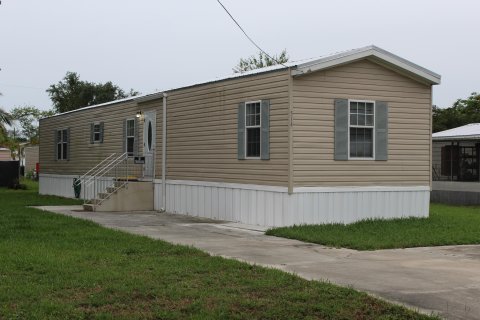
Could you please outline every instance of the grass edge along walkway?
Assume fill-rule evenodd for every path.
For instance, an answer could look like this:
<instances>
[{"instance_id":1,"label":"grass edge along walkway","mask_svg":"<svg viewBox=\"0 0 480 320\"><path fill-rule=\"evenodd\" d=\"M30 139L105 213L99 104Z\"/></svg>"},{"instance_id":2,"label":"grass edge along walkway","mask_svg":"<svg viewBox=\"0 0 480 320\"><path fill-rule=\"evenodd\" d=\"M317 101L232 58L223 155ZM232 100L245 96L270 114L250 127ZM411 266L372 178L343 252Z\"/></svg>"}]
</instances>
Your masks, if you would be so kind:
<instances>
[{"instance_id":1,"label":"grass edge along walkway","mask_svg":"<svg viewBox=\"0 0 480 320\"><path fill-rule=\"evenodd\" d=\"M290 227L273 228L266 231L267 235L287 238L339 248L347 248L359 250L372 250L417 247L452 245L480 244L480 207L454 206L434 203L430 205L430 214L428 218L409 218L386 220L379 219L375 220L365 220L350 224L299 225Z\"/></svg>"},{"instance_id":2,"label":"grass edge along walkway","mask_svg":"<svg viewBox=\"0 0 480 320\"><path fill-rule=\"evenodd\" d=\"M194 248L169 243L102 227L92 222L25 207L32 205L59 205L78 204L74 200L36 195L36 190L14 190L0 189L0 262L0 319L81 319L85 318L100 319L186 319L224 318L242 319L429 319L430 317L351 289L316 281L308 281L291 274L220 257L214 257Z\"/></svg>"}]
</instances>

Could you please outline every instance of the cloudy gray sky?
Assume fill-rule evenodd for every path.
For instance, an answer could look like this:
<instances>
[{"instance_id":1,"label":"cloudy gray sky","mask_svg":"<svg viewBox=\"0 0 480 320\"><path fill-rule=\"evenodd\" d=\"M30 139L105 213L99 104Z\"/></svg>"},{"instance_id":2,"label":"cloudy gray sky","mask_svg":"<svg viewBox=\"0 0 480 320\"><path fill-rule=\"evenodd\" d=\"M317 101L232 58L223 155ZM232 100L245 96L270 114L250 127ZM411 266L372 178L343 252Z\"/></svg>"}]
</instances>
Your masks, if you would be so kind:
<instances>
[{"instance_id":1,"label":"cloudy gray sky","mask_svg":"<svg viewBox=\"0 0 480 320\"><path fill-rule=\"evenodd\" d=\"M256 53L256 49L242 34L215 0L176 0L164 1L142 0L2 0L0 7L0 90L0 105L8 110L15 106L34 105L44 109L51 108L51 103L45 89L62 78L68 70L80 73L82 79L95 82L111 81L125 89L133 88L143 93L176 87L227 75L240 58ZM450 106L457 98L466 97L473 91L479 91L480 58L480 29L479 24L480 0L443 1L439 0L362 0L345 0L325 1L303 0L288 1L278 0L222 0L225 5L255 41L270 53L277 53L286 48L292 60L314 57L373 44L403 57L442 75L442 84L434 88L434 103L440 106Z\"/></svg>"}]
</instances>

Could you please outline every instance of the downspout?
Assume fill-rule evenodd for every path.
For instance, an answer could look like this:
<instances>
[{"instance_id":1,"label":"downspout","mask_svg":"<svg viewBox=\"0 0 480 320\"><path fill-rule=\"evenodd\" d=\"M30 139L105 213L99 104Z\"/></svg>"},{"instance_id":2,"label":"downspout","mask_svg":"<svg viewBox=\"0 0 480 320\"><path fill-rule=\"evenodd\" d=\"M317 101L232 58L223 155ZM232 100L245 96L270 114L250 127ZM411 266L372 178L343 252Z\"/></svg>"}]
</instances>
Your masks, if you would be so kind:
<instances>
[{"instance_id":1,"label":"downspout","mask_svg":"<svg viewBox=\"0 0 480 320\"><path fill-rule=\"evenodd\" d=\"M166 164L167 136L166 138L167 132L167 111L166 113L167 105L167 94L163 93L163 103L162 126L162 204L161 211L164 212L166 211Z\"/></svg>"}]
</instances>

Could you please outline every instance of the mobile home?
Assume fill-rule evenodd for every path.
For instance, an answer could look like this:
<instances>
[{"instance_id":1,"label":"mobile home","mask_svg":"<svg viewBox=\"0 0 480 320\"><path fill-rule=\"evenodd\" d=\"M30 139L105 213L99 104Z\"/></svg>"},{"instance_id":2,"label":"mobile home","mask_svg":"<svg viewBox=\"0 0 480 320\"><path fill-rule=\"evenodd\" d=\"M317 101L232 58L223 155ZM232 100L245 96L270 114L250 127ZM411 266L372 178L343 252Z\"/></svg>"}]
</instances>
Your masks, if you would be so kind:
<instances>
[{"instance_id":1,"label":"mobile home","mask_svg":"<svg viewBox=\"0 0 480 320\"><path fill-rule=\"evenodd\" d=\"M375 46L369 46L316 59L268 67L202 83L83 108L40 120L40 193L73 197L72 179L78 177L83 189L79 195L92 200L85 208L96 210L164 210L168 212L268 226L338 222L348 223L362 219L380 217L428 216L431 181L431 120L432 86L441 82L439 75Z\"/></svg>"}]
</instances>

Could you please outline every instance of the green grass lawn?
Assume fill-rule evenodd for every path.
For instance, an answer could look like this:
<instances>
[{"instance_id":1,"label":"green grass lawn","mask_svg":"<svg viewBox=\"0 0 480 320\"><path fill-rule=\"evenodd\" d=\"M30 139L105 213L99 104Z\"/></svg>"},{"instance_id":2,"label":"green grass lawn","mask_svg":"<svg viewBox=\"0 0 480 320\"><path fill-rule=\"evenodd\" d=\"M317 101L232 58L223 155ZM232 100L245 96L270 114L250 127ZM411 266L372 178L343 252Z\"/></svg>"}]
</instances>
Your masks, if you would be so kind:
<instances>
[{"instance_id":1,"label":"green grass lawn","mask_svg":"<svg viewBox=\"0 0 480 320\"><path fill-rule=\"evenodd\" d=\"M339 224L313 225L306 225L269 229L266 234L294 239L336 247L342 247L363 250L368 250L430 246L469 244L480 244L480 207L467 207L438 204L431 204L429 218L414 218L387 220L366 220L347 225Z\"/></svg>"},{"instance_id":2,"label":"green grass lawn","mask_svg":"<svg viewBox=\"0 0 480 320\"><path fill-rule=\"evenodd\" d=\"M34 185L29 183L30 190L0 190L0 319L152 319L198 319L213 318L238 319L427 319L428 317L374 298L366 294L322 282L308 281L287 273L209 255L198 250L104 228L94 223L24 207L30 205L74 204L78 201L38 195Z\"/></svg>"}]
</instances>

